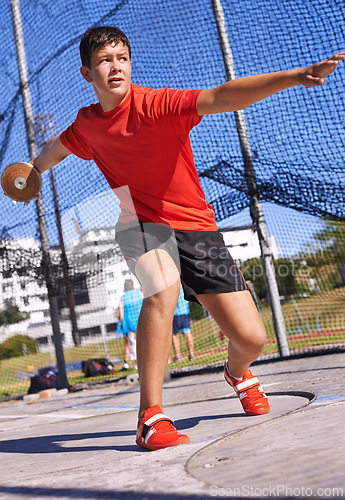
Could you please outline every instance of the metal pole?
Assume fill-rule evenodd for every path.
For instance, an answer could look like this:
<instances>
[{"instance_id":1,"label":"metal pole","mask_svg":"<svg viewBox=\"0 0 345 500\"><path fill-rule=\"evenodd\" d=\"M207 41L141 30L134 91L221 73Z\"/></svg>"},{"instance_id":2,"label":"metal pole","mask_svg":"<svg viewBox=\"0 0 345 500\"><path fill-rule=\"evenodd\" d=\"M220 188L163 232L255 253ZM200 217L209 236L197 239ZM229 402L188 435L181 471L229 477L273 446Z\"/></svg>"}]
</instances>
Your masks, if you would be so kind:
<instances>
[{"instance_id":1,"label":"metal pole","mask_svg":"<svg viewBox=\"0 0 345 500\"><path fill-rule=\"evenodd\" d=\"M59 208L57 192L56 187L55 176L54 178L53 168L51 168L50 173L53 192L54 203L55 209L56 219L59 235L61 253L64 278L66 286L66 294L69 308L70 312L70 317L72 328L72 336L75 347L80 345L79 331L77 323L76 308L75 300L72 283L70 278L69 263L67 257L62 228L60 211Z\"/></svg>"},{"instance_id":2,"label":"metal pole","mask_svg":"<svg viewBox=\"0 0 345 500\"><path fill-rule=\"evenodd\" d=\"M36 203L41 244L43 265L48 293L51 320L59 377L59 382L60 388L65 388L69 386L66 371L59 320L59 316L57 298L54 288L54 281L52 270L50 255L50 250L43 201L41 197ZM23 32L20 9L20 0L11 0L11 5L13 20L13 27L17 53L17 58L20 81L20 85L23 103L25 122L29 153L31 160L37 156L37 151L35 139L34 122L29 84Z\"/></svg>"},{"instance_id":3,"label":"metal pole","mask_svg":"<svg viewBox=\"0 0 345 500\"><path fill-rule=\"evenodd\" d=\"M280 300L279 292L275 275L272 254L269 243L262 207L259 196L257 186L252 153L248 137L245 119L243 110L234 111L245 169L245 174L249 191L250 201L250 212L253 222L257 229L267 286L279 352L281 356L289 356L290 353L287 340L284 320ZM212 0L212 5L225 67L227 79L232 80L236 79L234 63L227 30L223 8L220 0Z\"/></svg>"},{"instance_id":4,"label":"metal pole","mask_svg":"<svg viewBox=\"0 0 345 500\"><path fill-rule=\"evenodd\" d=\"M103 343L104 347L105 355L106 357L110 357L109 348L108 350L107 341L106 333L107 333L105 324L103 322L100 326L102 338Z\"/></svg>"}]
</instances>

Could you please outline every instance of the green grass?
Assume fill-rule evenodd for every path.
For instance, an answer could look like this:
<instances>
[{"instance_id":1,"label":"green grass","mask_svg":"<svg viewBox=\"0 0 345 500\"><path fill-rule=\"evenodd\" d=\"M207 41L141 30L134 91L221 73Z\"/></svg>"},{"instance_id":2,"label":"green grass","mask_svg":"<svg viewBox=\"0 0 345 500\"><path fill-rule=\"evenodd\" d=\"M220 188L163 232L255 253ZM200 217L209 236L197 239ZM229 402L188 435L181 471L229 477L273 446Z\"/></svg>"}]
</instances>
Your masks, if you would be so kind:
<instances>
[{"instance_id":1,"label":"green grass","mask_svg":"<svg viewBox=\"0 0 345 500\"><path fill-rule=\"evenodd\" d=\"M318 313L323 332L335 332L331 335L325 335L317 332L316 326L311 329L303 328L303 333L316 335L312 337L288 335L289 349L297 349L341 342L345 342L345 286L334 290L311 295L310 297L296 299L299 317L311 325L316 325ZM180 345L183 361L179 363L171 363L168 369L220 361L226 358L226 348L219 337L219 328L211 318L204 318L191 323L196 357L191 363L188 359L188 351L184 336L180 334ZM33 365L35 369L45 366L51 365L50 353L39 353L0 361L0 396L17 393L26 393L30 385L29 380L17 380L16 373L27 371L29 365ZM104 344L102 342L95 344L65 349L64 353L66 363L105 356ZM271 341L275 339L272 316L269 306L264 306L260 312L267 332L269 342L264 349L264 354L277 352L277 345ZM296 311L291 301L287 301L282 306L285 323L287 331L296 329L298 322ZM122 364L125 342L123 338L107 341L107 347L111 356L121 358L121 363L116 367L119 371ZM69 384L76 384L81 382L121 377L132 372L119 372L115 375L86 379L81 371L68 373Z\"/></svg>"},{"instance_id":2,"label":"green grass","mask_svg":"<svg viewBox=\"0 0 345 500\"><path fill-rule=\"evenodd\" d=\"M52 361L49 353L39 353L7 359L0 362L0 396L17 393L23 393L28 391L30 384L30 380L17 380L16 374L22 372L27 372L29 366L33 366L35 370L42 367L51 365ZM64 350L65 363L85 360L92 358L101 358L105 356L104 343L95 344L70 348ZM110 355L122 359L123 357L125 342L124 337L119 339L108 341L107 345ZM87 380L84 376L81 371L77 371L68 373L69 383L73 384L78 382ZM54 363L55 361L55 353L54 355Z\"/></svg>"},{"instance_id":3,"label":"green grass","mask_svg":"<svg viewBox=\"0 0 345 500\"><path fill-rule=\"evenodd\" d=\"M312 329L303 328L304 332L313 331L317 332L316 324L320 321L321 326L323 331L332 331L345 329L345 287L341 287L333 290L315 294L305 298L296 298L298 311L297 313L291 300L283 303L282 307L285 324L287 331L294 330L299 326L309 325L315 327ZM268 339L275 338L271 311L268 305L261 310L261 315L266 328Z\"/></svg>"}]
</instances>

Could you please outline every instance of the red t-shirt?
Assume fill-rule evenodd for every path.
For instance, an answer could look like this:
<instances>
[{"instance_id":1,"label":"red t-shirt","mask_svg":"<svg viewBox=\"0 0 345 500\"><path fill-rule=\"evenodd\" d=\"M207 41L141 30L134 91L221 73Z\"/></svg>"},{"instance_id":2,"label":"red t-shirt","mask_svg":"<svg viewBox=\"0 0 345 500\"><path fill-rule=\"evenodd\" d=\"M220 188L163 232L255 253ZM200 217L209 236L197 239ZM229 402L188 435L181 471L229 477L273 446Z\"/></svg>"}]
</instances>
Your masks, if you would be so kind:
<instances>
[{"instance_id":1,"label":"red t-shirt","mask_svg":"<svg viewBox=\"0 0 345 500\"><path fill-rule=\"evenodd\" d=\"M188 132L201 120L197 113L197 100L200 90L151 89L138 86L132 83L129 95L119 106L108 112L103 112L100 103L93 104L80 110L76 119L60 136L62 144L75 155L86 160L93 159L120 200L121 204L120 222L126 222L134 218L131 214L135 213L139 221L166 224L174 229L185 230L217 230L212 207L206 202L195 166Z\"/></svg>"}]
</instances>

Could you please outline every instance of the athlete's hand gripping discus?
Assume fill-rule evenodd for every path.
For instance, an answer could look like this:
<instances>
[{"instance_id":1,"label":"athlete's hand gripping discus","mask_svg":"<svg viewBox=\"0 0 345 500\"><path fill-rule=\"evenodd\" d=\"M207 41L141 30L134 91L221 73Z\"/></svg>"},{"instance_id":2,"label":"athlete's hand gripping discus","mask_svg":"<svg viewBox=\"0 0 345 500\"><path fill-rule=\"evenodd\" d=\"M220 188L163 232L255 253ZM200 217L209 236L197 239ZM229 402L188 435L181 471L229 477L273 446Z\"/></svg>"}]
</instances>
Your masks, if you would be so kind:
<instances>
[{"instance_id":1,"label":"athlete's hand gripping discus","mask_svg":"<svg viewBox=\"0 0 345 500\"><path fill-rule=\"evenodd\" d=\"M16 162L9 165L2 174L1 179L1 186L6 196L17 202L23 202L30 201L40 194L42 187L42 179L39 171L32 164L23 162Z\"/></svg>"}]
</instances>

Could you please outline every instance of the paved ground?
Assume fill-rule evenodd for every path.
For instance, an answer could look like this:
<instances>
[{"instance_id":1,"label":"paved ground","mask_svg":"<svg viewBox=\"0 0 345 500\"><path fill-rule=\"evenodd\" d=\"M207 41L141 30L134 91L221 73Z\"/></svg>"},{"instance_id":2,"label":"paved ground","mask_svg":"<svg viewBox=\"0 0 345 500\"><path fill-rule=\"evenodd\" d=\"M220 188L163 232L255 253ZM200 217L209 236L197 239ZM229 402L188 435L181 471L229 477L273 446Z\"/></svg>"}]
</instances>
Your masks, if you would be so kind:
<instances>
[{"instance_id":1,"label":"paved ground","mask_svg":"<svg viewBox=\"0 0 345 500\"><path fill-rule=\"evenodd\" d=\"M152 453L139 448L134 444L137 415L138 387L122 384L75 393L44 401L29 403L21 402L0 403L0 498L13 499L142 499L198 499L216 497L290 497L345 498L345 410L345 353L275 362L255 366L253 370L270 396L271 412L264 416L250 417L243 414L239 401L234 397L219 373L190 376L166 381L164 393L165 412L175 420L176 426L190 435L192 443Z\"/></svg>"}]
</instances>

